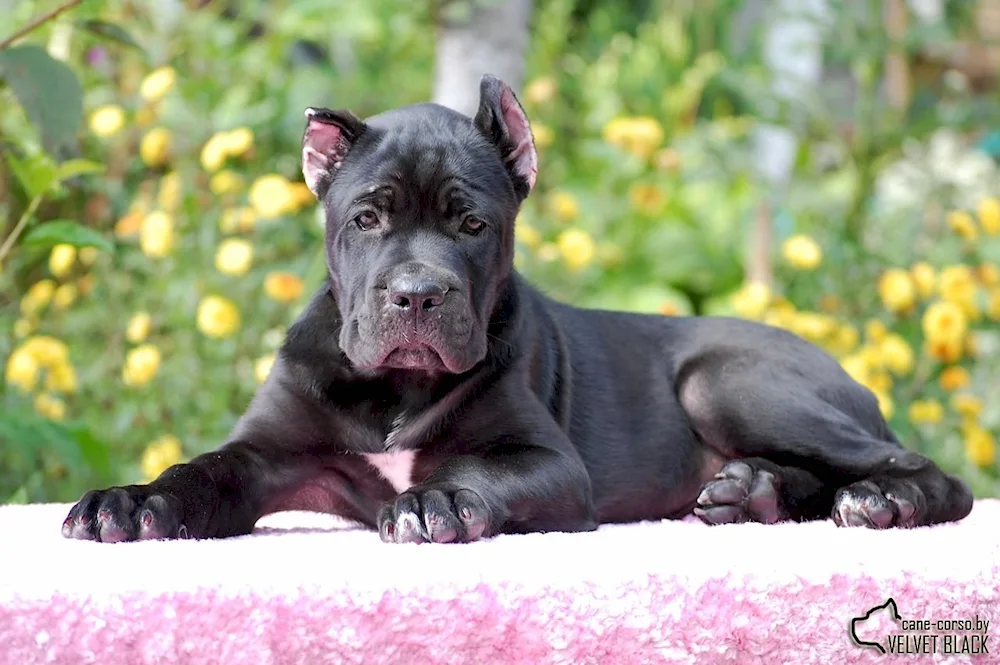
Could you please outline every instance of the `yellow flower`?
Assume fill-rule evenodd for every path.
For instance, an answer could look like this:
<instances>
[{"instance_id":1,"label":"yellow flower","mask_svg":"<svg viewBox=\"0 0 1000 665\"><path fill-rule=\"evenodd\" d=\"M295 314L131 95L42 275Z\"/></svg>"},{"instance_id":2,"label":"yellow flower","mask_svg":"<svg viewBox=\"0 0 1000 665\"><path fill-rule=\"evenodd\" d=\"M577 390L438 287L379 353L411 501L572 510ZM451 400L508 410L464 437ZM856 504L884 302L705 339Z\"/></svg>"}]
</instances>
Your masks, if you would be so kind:
<instances>
[{"instance_id":1,"label":"yellow flower","mask_svg":"<svg viewBox=\"0 0 1000 665\"><path fill-rule=\"evenodd\" d=\"M147 75L140 84L139 91L141 97L149 102L156 102L167 94L174 85L176 78L176 73L174 69L168 66L164 66L156 69Z\"/></svg>"},{"instance_id":2,"label":"yellow flower","mask_svg":"<svg viewBox=\"0 0 1000 665\"><path fill-rule=\"evenodd\" d=\"M51 273L56 277L62 277L69 273L76 258L77 252L74 246L62 243L54 246L51 251L49 259L49 268Z\"/></svg>"},{"instance_id":3,"label":"yellow flower","mask_svg":"<svg viewBox=\"0 0 1000 665\"><path fill-rule=\"evenodd\" d=\"M981 202L978 209L978 215L982 228L987 235L995 235L1000 234L1000 202L995 198L989 198Z\"/></svg>"},{"instance_id":4,"label":"yellow flower","mask_svg":"<svg viewBox=\"0 0 1000 665\"><path fill-rule=\"evenodd\" d=\"M56 286L52 280L44 279L31 286L23 297L20 306L22 313L29 315L45 307L50 301L54 293Z\"/></svg>"},{"instance_id":5,"label":"yellow flower","mask_svg":"<svg viewBox=\"0 0 1000 665\"><path fill-rule=\"evenodd\" d=\"M941 272L939 282L939 290L943 299L961 305L967 316L974 318L980 313L976 301L976 283L973 271L967 265L954 265L944 268Z\"/></svg>"},{"instance_id":6,"label":"yellow flower","mask_svg":"<svg viewBox=\"0 0 1000 665\"><path fill-rule=\"evenodd\" d=\"M144 217L141 213L136 211L128 213L120 219L118 221L115 226L115 235L121 238L127 238L135 235L141 230Z\"/></svg>"},{"instance_id":7,"label":"yellow flower","mask_svg":"<svg viewBox=\"0 0 1000 665\"><path fill-rule=\"evenodd\" d=\"M60 310L68 308L77 298L78 290L76 284L72 283L67 283L59 286L56 290L53 296L53 306Z\"/></svg>"},{"instance_id":8,"label":"yellow flower","mask_svg":"<svg viewBox=\"0 0 1000 665\"><path fill-rule=\"evenodd\" d=\"M215 259L215 265L218 271L231 276L240 276L246 274L250 267L253 255L253 247L251 243L242 239L231 238L221 242L218 248Z\"/></svg>"},{"instance_id":9,"label":"yellow flower","mask_svg":"<svg viewBox=\"0 0 1000 665\"><path fill-rule=\"evenodd\" d=\"M251 129L244 127L240 127L223 134L223 143L226 153L230 156L237 157L242 155L248 151L254 144L254 135Z\"/></svg>"},{"instance_id":10,"label":"yellow flower","mask_svg":"<svg viewBox=\"0 0 1000 665\"><path fill-rule=\"evenodd\" d=\"M941 373L938 380L942 389L948 392L952 392L968 386L971 380L968 370L959 366L953 366L944 369Z\"/></svg>"},{"instance_id":11,"label":"yellow flower","mask_svg":"<svg viewBox=\"0 0 1000 665\"><path fill-rule=\"evenodd\" d=\"M810 341L817 342L825 338L832 333L836 326L836 321L831 317L827 315L811 312L801 312L795 316L792 326L792 331Z\"/></svg>"},{"instance_id":12,"label":"yellow flower","mask_svg":"<svg viewBox=\"0 0 1000 665\"><path fill-rule=\"evenodd\" d=\"M125 115L123 109L117 105L106 105L96 109L90 118L90 129L96 135L102 137L112 136L121 130L125 122Z\"/></svg>"},{"instance_id":13,"label":"yellow flower","mask_svg":"<svg viewBox=\"0 0 1000 665\"><path fill-rule=\"evenodd\" d=\"M842 359L840 363L845 372L855 381L864 385L869 381L869 366L864 356L859 353L846 356Z\"/></svg>"},{"instance_id":14,"label":"yellow flower","mask_svg":"<svg viewBox=\"0 0 1000 665\"><path fill-rule=\"evenodd\" d=\"M549 126L535 121L532 126L532 133L535 145L538 150L542 150L552 145L555 138L554 132Z\"/></svg>"},{"instance_id":15,"label":"yellow flower","mask_svg":"<svg viewBox=\"0 0 1000 665\"><path fill-rule=\"evenodd\" d=\"M558 85L555 79L550 76L545 76L534 80L525 87L524 94L525 100L532 104L541 105L550 101L558 94Z\"/></svg>"},{"instance_id":16,"label":"yellow flower","mask_svg":"<svg viewBox=\"0 0 1000 665\"><path fill-rule=\"evenodd\" d=\"M930 339L925 340L924 351L927 356L942 362L949 363L956 362L962 357L963 349L963 343L961 339L947 339L935 340Z\"/></svg>"},{"instance_id":17,"label":"yellow flower","mask_svg":"<svg viewBox=\"0 0 1000 665\"><path fill-rule=\"evenodd\" d=\"M989 467L994 465L996 460L996 440L991 432L977 425L973 425L965 429L965 446L966 454L970 461L981 467Z\"/></svg>"},{"instance_id":18,"label":"yellow flower","mask_svg":"<svg viewBox=\"0 0 1000 665\"><path fill-rule=\"evenodd\" d=\"M532 226L525 222L517 222L515 226L515 238L525 246L532 249L536 248L541 244L542 240L541 234Z\"/></svg>"},{"instance_id":19,"label":"yellow flower","mask_svg":"<svg viewBox=\"0 0 1000 665\"><path fill-rule=\"evenodd\" d=\"M160 127L149 130L143 137L140 144L140 156L145 164L151 167L155 167L160 166L166 163L169 157L171 140L171 135L168 129Z\"/></svg>"},{"instance_id":20,"label":"yellow flower","mask_svg":"<svg viewBox=\"0 0 1000 665\"><path fill-rule=\"evenodd\" d=\"M890 333L879 343L879 350L885 367L894 374L901 377L907 375L913 370L914 360L913 350L903 337L895 333Z\"/></svg>"},{"instance_id":21,"label":"yellow flower","mask_svg":"<svg viewBox=\"0 0 1000 665\"><path fill-rule=\"evenodd\" d=\"M910 310L914 305L916 298L916 289L909 273L904 269L893 268L884 272L878 283L878 290L881 300L888 311L895 313L900 313Z\"/></svg>"},{"instance_id":22,"label":"yellow flower","mask_svg":"<svg viewBox=\"0 0 1000 665\"><path fill-rule=\"evenodd\" d=\"M171 434L166 434L159 437L148 445L144 451L141 462L141 467L146 481L154 480L169 468L179 463L183 456L182 444L177 437Z\"/></svg>"},{"instance_id":23,"label":"yellow flower","mask_svg":"<svg viewBox=\"0 0 1000 665\"><path fill-rule=\"evenodd\" d=\"M6 366L5 377L8 384L17 388L26 394L32 391L37 381L40 368L38 360L23 345L14 350L9 357Z\"/></svg>"},{"instance_id":24,"label":"yellow flower","mask_svg":"<svg viewBox=\"0 0 1000 665\"><path fill-rule=\"evenodd\" d=\"M293 208L297 209L316 202L315 196L304 182L295 182L290 184L290 189L294 203Z\"/></svg>"},{"instance_id":25,"label":"yellow flower","mask_svg":"<svg viewBox=\"0 0 1000 665\"><path fill-rule=\"evenodd\" d=\"M156 375L160 365L161 357L159 349L151 344L144 344L130 350L126 356L122 374L122 381L129 386L141 386L150 382Z\"/></svg>"},{"instance_id":26,"label":"yellow flower","mask_svg":"<svg viewBox=\"0 0 1000 665\"><path fill-rule=\"evenodd\" d=\"M239 329L241 322L240 312L233 302L223 297L214 295L203 298L198 306L196 320L198 329L207 336L215 338L223 338L229 336Z\"/></svg>"},{"instance_id":27,"label":"yellow flower","mask_svg":"<svg viewBox=\"0 0 1000 665\"><path fill-rule=\"evenodd\" d=\"M848 323L840 325L833 334L829 344L831 351L837 354L842 354L850 352L856 348L860 340L860 336L856 327Z\"/></svg>"},{"instance_id":28,"label":"yellow flower","mask_svg":"<svg viewBox=\"0 0 1000 665\"><path fill-rule=\"evenodd\" d=\"M40 415L50 420L56 421L60 421L64 420L66 411L65 403L60 399L46 393L42 393L37 396L34 401L34 407L36 412Z\"/></svg>"},{"instance_id":29,"label":"yellow flower","mask_svg":"<svg viewBox=\"0 0 1000 665\"><path fill-rule=\"evenodd\" d=\"M138 312L131 317L127 324L126 331L126 337L129 342L135 344L143 342L148 336L152 327L152 320L150 315L146 312Z\"/></svg>"},{"instance_id":30,"label":"yellow flower","mask_svg":"<svg viewBox=\"0 0 1000 665\"><path fill-rule=\"evenodd\" d=\"M925 262L919 262L911 267L910 273L914 283L921 298L925 300L931 297L935 290L937 277L934 268Z\"/></svg>"},{"instance_id":31,"label":"yellow flower","mask_svg":"<svg viewBox=\"0 0 1000 665\"><path fill-rule=\"evenodd\" d=\"M567 229L560 233L556 241L564 261L571 269L578 270L584 268L592 261L595 254L595 244L592 238L586 231L579 229Z\"/></svg>"},{"instance_id":32,"label":"yellow flower","mask_svg":"<svg viewBox=\"0 0 1000 665\"><path fill-rule=\"evenodd\" d=\"M162 258L170 254L174 245L173 219L164 211L154 211L144 218L140 233L140 247L144 254L152 258Z\"/></svg>"},{"instance_id":33,"label":"yellow flower","mask_svg":"<svg viewBox=\"0 0 1000 665\"><path fill-rule=\"evenodd\" d=\"M98 257L99 253L96 247L87 247L81 248L78 253L78 258L83 265L88 267L94 264Z\"/></svg>"},{"instance_id":34,"label":"yellow flower","mask_svg":"<svg viewBox=\"0 0 1000 665\"><path fill-rule=\"evenodd\" d=\"M749 282L742 285L740 289L732 295L731 302L737 313L746 318L757 319L763 315L771 300L770 290L766 284L759 282Z\"/></svg>"},{"instance_id":35,"label":"yellow flower","mask_svg":"<svg viewBox=\"0 0 1000 665\"><path fill-rule=\"evenodd\" d=\"M20 339L28 336L34 329L34 323L31 319L25 318L20 318L15 322L14 333L16 338Z\"/></svg>"},{"instance_id":36,"label":"yellow flower","mask_svg":"<svg viewBox=\"0 0 1000 665\"><path fill-rule=\"evenodd\" d=\"M864 385L877 394L880 392L888 394L893 385L891 376L885 372L880 371L869 374L867 382Z\"/></svg>"},{"instance_id":37,"label":"yellow flower","mask_svg":"<svg viewBox=\"0 0 1000 665\"><path fill-rule=\"evenodd\" d=\"M681 313L680 309L676 303L670 302L665 302L659 307L658 311L661 315L668 316L676 316Z\"/></svg>"},{"instance_id":38,"label":"yellow flower","mask_svg":"<svg viewBox=\"0 0 1000 665\"><path fill-rule=\"evenodd\" d=\"M660 188L651 184L636 184L630 188L629 193L630 202L635 209L640 212L647 215L653 215L659 213L663 208L666 202L666 197Z\"/></svg>"},{"instance_id":39,"label":"yellow flower","mask_svg":"<svg viewBox=\"0 0 1000 665\"><path fill-rule=\"evenodd\" d=\"M882 341L888 333L887 328L883 322L877 319L870 319L864 324L865 336L867 340L877 343Z\"/></svg>"},{"instance_id":40,"label":"yellow flower","mask_svg":"<svg viewBox=\"0 0 1000 665\"><path fill-rule=\"evenodd\" d=\"M74 367L67 362L63 362L55 365L49 368L46 379L46 389L54 392L71 393L76 391L78 383L77 377Z\"/></svg>"},{"instance_id":41,"label":"yellow flower","mask_svg":"<svg viewBox=\"0 0 1000 665\"><path fill-rule=\"evenodd\" d=\"M947 218L948 226L957 234L965 240L969 242L974 242L978 237L978 230L972 217L968 212L959 210L948 213Z\"/></svg>"},{"instance_id":42,"label":"yellow flower","mask_svg":"<svg viewBox=\"0 0 1000 665\"><path fill-rule=\"evenodd\" d=\"M40 365L47 367L52 367L56 365L69 362L69 353L67 345L59 339L49 336L43 335L39 335L27 339L22 346L25 350L33 356Z\"/></svg>"},{"instance_id":43,"label":"yellow flower","mask_svg":"<svg viewBox=\"0 0 1000 665\"><path fill-rule=\"evenodd\" d=\"M205 143L201 151L200 160L204 169L209 172L214 172L221 168L228 157L227 142L228 144L228 136L224 133L216 133Z\"/></svg>"},{"instance_id":44,"label":"yellow flower","mask_svg":"<svg viewBox=\"0 0 1000 665\"><path fill-rule=\"evenodd\" d=\"M940 422L944 416L944 409L940 402L933 400L916 400L911 403L908 412L910 421L916 424L935 424Z\"/></svg>"},{"instance_id":45,"label":"yellow flower","mask_svg":"<svg viewBox=\"0 0 1000 665\"><path fill-rule=\"evenodd\" d=\"M156 121L157 115L154 109L147 107L139 108L135 115L135 122L138 127L143 128L149 127Z\"/></svg>"},{"instance_id":46,"label":"yellow flower","mask_svg":"<svg viewBox=\"0 0 1000 665\"><path fill-rule=\"evenodd\" d=\"M662 142L664 137L664 130L655 119L650 117L641 116L630 118L626 117L613 119L604 127L603 134L605 141L612 145L623 148L634 155L645 158L653 154Z\"/></svg>"},{"instance_id":47,"label":"yellow flower","mask_svg":"<svg viewBox=\"0 0 1000 665\"><path fill-rule=\"evenodd\" d=\"M250 202L254 209L260 217L267 219L278 217L294 209L296 198L290 182L283 176L278 174L269 174L257 178L250 188L249 197Z\"/></svg>"},{"instance_id":48,"label":"yellow flower","mask_svg":"<svg viewBox=\"0 0 1000 665\"><path fill-rule=\"evenodd\" d=\"M224 210L219 223L220 230L227 234L239 232L249 232L253 227L255 219L255 213L253 209L248 207L241 208L231 208Z\"/></svg>"},{"instance_id":49,"label":"yellow flower","mask_svg":"<svg viewBox=\"0 0 1000 665\"><path fill-rule=\"evenodd\" d=\"M298 299L301 295L304 286L302 280L297 276L288 272L275 271L267 274L264 284L264 289L267 296L276 301L286 303L292 302Z\"/></svg>"},{"instance_id":50,"label":"yellow flower","mask_svg":"<svg viewBox=\"0 0 1000 665\"><path fill-rule=\"evenodd\" d=\"M214 174L210 181L210 190L217 196L239 192L244 185L242 177L234 171L226 169Z\"/></svg>"},{"instance_id":51,"label":"yellow flower","mask_svg":"<svg viewBox=\"0 0 1000 665\"><path fill-rule=\"evenodd\" d=\"M808 236L800 234L789 238L784 242L782 247L784 256L789 263L794 267L801 270L812 270L819 266L822 260L822 250L814 240Z\"/></svg>"},{"instance_id":52,"label":"yellow flower","mask_svg":"<svg viewBox=\"0 0 1000 665\"><path fill-rule=\"evenodd\" d=\"M872 390L878 402L879 408L884 418L887 420L891 419L894 412L894 402L888 391L880 390Z\"/></svg>"},{"instance_id":53,"label":"yellow flower","mask_svg":"<svg viewBox=\"0 0 1000 665\"><path fill-rule=\"evenodd\" d=\"M579 205L577 201L571 194L561 191L556 191L551 194L549 198L549 205L556 218L563 222L570 222L577 218L579 214Z\"/></svg>"},{"instance_id":54,"label":"yellow flower","mask_svg":"<svg viewBox=\"0 0 1000 665\"><path fill-rule=\"evenodd\" d=\"M922 318L922 327L925 337L931 341L963 341L967 330L967 320L963 309L952 301L936 301L928 306Z\"/></svg>"},{"instance_id":55,"label":"yellow flower","mask_svg":"<svg viewBox=\"0 0 1000 665\"><path fill-rule=\"evenodd\" d=\"M950 400L951 408L957 413L967 419L975 419L979 417L983 410L984 406L981 400L975 396L967 393L953 395Z\"/></svg>"},{"instance_id":56,"label":"yellow flower","mask_svg":"<svg viewBox=\"0 0 1000 665\"><path fill-rule=\"evenodd\" d=\"M976 272L979 280L983 285L988 287L1000 285L1000 268L995 263L989 262L983 262L978 268Z\"/></svg>"},{"instance_id":57,"label":"yellow flower","mask_svg":"<svg viewBox=\"0 0 1000 665\"><path fill-rule=\"evenodd\" d=\"M181 177L178 172L174 171L161 178L158 195L158 203L161 208L167 212L171 212L175 211L181 201L182 185Z\"/></svg>"},{"instance_id":58,"label":"yellow flower","mask_svg":"<svg viewBox=\"0 0 1000 665\"><path fill-rule=\"evenodd\" d=\"M270 354L258 359L255 363L254 368L255 378L258 383L263 383L269 375L275 361L275 354Z\"/></svg>"}]
</instances>

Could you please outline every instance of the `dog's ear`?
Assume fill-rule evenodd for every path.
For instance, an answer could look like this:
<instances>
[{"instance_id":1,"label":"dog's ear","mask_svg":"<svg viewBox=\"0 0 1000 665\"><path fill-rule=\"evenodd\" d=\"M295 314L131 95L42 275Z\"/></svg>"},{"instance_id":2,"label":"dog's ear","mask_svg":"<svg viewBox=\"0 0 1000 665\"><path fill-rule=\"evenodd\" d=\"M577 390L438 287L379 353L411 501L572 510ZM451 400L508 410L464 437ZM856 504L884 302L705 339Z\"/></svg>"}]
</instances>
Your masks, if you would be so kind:
<instances>
[{"instance_id":1,"label":"dog's ear","mask_svg":"<svg viewBox=\"0 0 1000 665\"><path fill-rule=\"evenodd\" d=\"M306 184L318 199L322 199L335 173L341 166L352 146L364 132L366 125L349 111L310 107L306 109L305 114L307 120L302 143L302 171Z\"/></svg>"},{"instance_id":2,"label":"dog's ear","mask_svg":"<svg viewBox=\"0 0 1000 665\"><path fill-rule=\"evenodd\" d=\"M512 90L507 84L494 76L487 74L480 79L480 103L474 122L479 130L496 145L514 183L515 190L522 199L528 195L534 186L537 175L537 155L528 118Z\"/></svg>"}]
</instances>

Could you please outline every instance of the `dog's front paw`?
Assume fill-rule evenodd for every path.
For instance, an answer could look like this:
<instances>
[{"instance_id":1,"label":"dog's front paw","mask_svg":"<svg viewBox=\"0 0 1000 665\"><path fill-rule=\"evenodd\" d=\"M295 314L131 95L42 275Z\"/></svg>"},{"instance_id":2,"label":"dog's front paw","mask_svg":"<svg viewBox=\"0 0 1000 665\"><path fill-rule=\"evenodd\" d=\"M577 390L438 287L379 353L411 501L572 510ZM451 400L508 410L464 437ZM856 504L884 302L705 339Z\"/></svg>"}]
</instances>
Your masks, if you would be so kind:
<instances>
[{"instance_id":1,"label":"dog's front paw","mask_svg":"<svg viewBox=\"0 0 1000 665\"><path fill-rule=\"evenodd\" d=\"M900 479L885 478L861 481L840 489L836 493L831 517L838 526L847 527L860 526L879 529L894 527L910 527L917 524L925 502L922 493L908 481Z\"/></svg>"},{"instance_id":2,"label":"dog's front paw","mask_svg":"<svg viewBox=\"0 0 1000 665\"><path fill-rule=\"evenodd\" d=\"M415 487L383 505L378 516L378 527L382 541L393 543L426 542L444 543L473 541L481 537L489 526L489 512L485 501L475 492L471 490L429 485Z\"/></svg>"},{"instance_id":3,"label":"dog's front paw","mask_svg":"<svg viewBox=\"0 0 1000 665\"><path fill-rule=\"evenodd\" d=\"M117 542L153 539L189 538L188 529L183 522L183 511L180 502L172 496L153 492L147 485L135 485L88 492L71 509L62 526L63 537L104 542Z\"/></svg>"}]
</instances>

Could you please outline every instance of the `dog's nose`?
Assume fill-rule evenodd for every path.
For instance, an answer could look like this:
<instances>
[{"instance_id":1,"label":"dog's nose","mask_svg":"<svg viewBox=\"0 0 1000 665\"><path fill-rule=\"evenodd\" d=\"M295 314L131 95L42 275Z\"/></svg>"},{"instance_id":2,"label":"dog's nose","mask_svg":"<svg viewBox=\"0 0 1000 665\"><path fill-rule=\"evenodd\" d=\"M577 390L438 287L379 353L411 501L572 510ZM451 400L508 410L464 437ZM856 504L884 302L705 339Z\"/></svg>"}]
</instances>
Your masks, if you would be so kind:
<instances>
[{"instance_id":1,"label":"dog's nose","mask_svg":"<svg viewBox=\"0 0 1000 665\"><path fill-rule=\"evenodd\" d=\"M418 313L430 310L443 304L445 295L448 289L441 282L429 277L409 275L404 275L393 280L389 285L389 301L402 312L416 311Z\"/></svg>"}]
</instances>

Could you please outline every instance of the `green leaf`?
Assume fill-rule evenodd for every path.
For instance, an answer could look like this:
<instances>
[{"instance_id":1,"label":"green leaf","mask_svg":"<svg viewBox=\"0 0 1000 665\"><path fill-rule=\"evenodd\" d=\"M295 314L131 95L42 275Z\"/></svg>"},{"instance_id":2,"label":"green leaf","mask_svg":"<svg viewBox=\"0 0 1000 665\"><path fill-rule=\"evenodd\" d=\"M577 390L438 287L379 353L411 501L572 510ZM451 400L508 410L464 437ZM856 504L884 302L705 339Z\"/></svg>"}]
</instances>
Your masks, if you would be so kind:
<instances>
[{"instance_id":1,"label":"green leaf","mask_svg":"<svg viewBox=\"0 0 1000 665\"><path fill-rule=\"evenodd\" d=\"M6 504L15 504L22 505L28 503L28 495L26 486L22 485L6 500Z\"/></svg>"},{"instance_id":2,"label":"green leaf","mask_svg":"<svg viewBox=\"0 0 1000 665\"><path fill-rule=\"evenodd\" d=\"M55 176L59 181L64 181L80 175L95 174L103 173L106 167L102 164L82 159L73 159L60 163L56 171Z\"/></svg>"},{"instance_id":3,"label":"green leaf","mask_svg":"<svg viewBox=\"0 0 1000 665\"><path fill-rule=\"evenodd\" d=\"M56 180L56 168L46 155L42 154L32 155L27 155L22 158L18 158L10 151L5 151L5 158L15 177L29 198L35 198L45 193Z\"/></svg>"},{"instance_id":4,"label":"green leaf","mask_svg":"<svg viewBox=\"0 0 1000 665\"><path fill-rule=\"evenodd\" d=\"M80 224L69 220L58 220L45 223L34 228L26 235L23 241L23 246L40 247L49 247L59 244L68 244L78 247L93 246L109 252L113 251L114 247L113 243L99 233Z\"/></svg>"},{"instance_id":5,"label":"green leaf","mask_svg":"<svg viewBox=\"0 0 1000 665\"><path fill-rule=\"evenodd\" d=\"M111 478L113 470L108 449L105 443L95 437L91 431L82 424L69 424L67 428L76 441L78 448L89 466L103 478Z\"/></svg>"},{"instance_id":6,"label":"green leaf","mask_svg":"<svg viewBox=\"0 0 1000 665\"><path fill-rule=\"evenodd\" d=\"M78 25L85 30L99 37L142 51L142 48L127 31L119 25L96 19L78 21Z\"/></svg>"},{"instance_id":7,"label":"green leaf","mask_svg":"<svg viewBox=\"0 0 1000 665\"><path fill-rule=\"evenodd\" d=\"M68 65L53 58L42 47L35 45L24 45L0 51L0 77L11 87L29 119L38 128L48 151L52 152L72 141L81 124L83 112L82 88L76 74Z\"/></svg>"}]
</instances>

